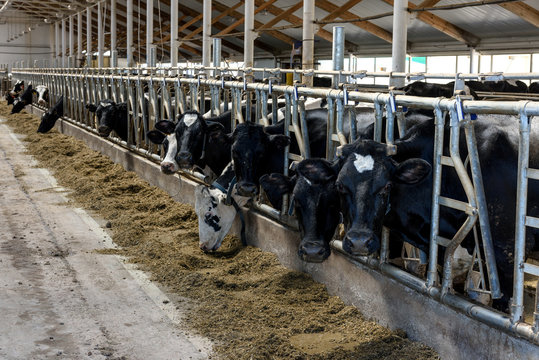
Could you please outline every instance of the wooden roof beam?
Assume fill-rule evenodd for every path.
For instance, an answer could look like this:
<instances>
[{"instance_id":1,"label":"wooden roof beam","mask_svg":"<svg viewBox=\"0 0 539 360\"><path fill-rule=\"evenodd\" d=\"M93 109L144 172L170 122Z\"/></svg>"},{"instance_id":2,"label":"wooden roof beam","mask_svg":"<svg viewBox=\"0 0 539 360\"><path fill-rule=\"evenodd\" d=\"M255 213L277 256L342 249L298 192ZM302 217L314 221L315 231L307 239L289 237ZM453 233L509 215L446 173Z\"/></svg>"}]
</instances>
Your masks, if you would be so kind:
<instances>
[{"instance_id":1,"label":"wooden roof beam","mask_svg":"<svg viewBox=\"0 0 539 360\"><path fill-rule=\"evenodd\" d=\"M537 27L539 27L539 11L531 6L523 2L519 1L520 2L515 2L499 4L498 5L511 12Z\"/></svg>"}]
</instances>

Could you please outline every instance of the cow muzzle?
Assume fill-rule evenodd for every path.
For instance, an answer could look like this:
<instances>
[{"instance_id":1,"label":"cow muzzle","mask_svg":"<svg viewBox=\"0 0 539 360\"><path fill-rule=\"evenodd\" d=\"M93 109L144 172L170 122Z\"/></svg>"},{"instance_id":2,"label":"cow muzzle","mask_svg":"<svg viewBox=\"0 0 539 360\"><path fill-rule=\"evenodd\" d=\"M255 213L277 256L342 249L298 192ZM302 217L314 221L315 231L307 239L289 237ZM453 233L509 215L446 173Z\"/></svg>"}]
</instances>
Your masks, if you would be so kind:
<instances>
[{"instance_id":1,"label":"cow muzzle","mask_svg":"<svg viewBox=\"0 0 539 360\"><path fill-rule=\"evenodd\" d=\"M253 183L243 181L239 181L236 186L237 192L240 196L249 197L253 197L257 195L258 191L258 187Z\"/></svg>"},{"instance_id":2,"label":"cow muzzle","mask_svg":"<svg viewBox=\"0 0 539 360\"><path fill-rule=\"evenodd\" d=\"M186 151L182 151L177 154L176 159L176 160L181 168L191 168L193 165L193 158L191 153Z\"/></svg>"},{"instance_id":3,"label":"cow muzzle","mask_svg":"<svg viewBox=\"0 0 539 360\"><path fill-rule=\"evenodd\" d=\"M316 240L307 241L303 240L299 245L298 254L302 260L307 262L318 263L322 262L329 257L330 253L330 249L328 244L324 243L324 241Z\"/></svg>"},{"instance_id":4,"label":"cow muzzle","mask_svg":"<svg viewBox=\"0 0 539 360\"><path fill-rule=\"evenodd\" d=\"M161 172L163 172L165 174L172 174L176 172L178 170L176 165L174 163L170 162L162 162L161 165Z\"/></svg>"},{"instance_id":5,"label":"cow muzzle","mask_svg":"<svg viewBox=\"0 0 539 360\"><path fill-rule=\"evenodd\" d=\"M104 137L105 137L109 136L112 130L111 128L105 125L102 125L98 127L98 132L99 136Z\"/></svg>"},{"instance_id":6,"label":"cow muzzle","mask_svg":"<svg viewBox=\"0 0 539 360\"><path fill-rule=\"evenodd\" d=\"M379 250L380 243L375 236L372 231L358 230L349 230L343 240L343 249L348 253L355 255L366 256L371 254Z\"/></svg>"}]
</instances>

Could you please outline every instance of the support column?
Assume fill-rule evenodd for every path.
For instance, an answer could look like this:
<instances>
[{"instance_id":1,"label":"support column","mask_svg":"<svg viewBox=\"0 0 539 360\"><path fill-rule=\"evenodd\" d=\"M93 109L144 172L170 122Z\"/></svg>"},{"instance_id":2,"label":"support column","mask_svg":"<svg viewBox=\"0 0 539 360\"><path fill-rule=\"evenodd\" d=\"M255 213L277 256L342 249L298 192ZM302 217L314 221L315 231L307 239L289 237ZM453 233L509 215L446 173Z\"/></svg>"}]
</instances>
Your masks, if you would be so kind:
<instances>
[{"instance_id":1,"label":"support column","mask_svg":"<svg viewBox=\"0 0 539 360\"><path fill-rule=\"evenodd\" d=\"M69 67L73 67L73 57L75 53L74 48L74 17L70 15L69 20L69 52L68 65Z\"/></svg>"},{"instance_id":2,"label":"support column","mask_svg":"<svg viewBox=\"0 0 539 360\"><path fill-rule=\"evenodd\" d=\"M77 31L77 63L74 65L77 67L81 67L82 57L82 12L79 12L77 15L78 28Z\"/></svg>"},{"instance_id":3,"label":"support column","mask_svg":"<svg viewBox=\"0 0 539 360\"><path fill-rule=\"evenodd\" d=\"M340 26L335 26L333 29L333 46L332 50L333 68L334 71L339 71L344 69L344 54L345 34L344 27ZM332 87L337 88L339 83L343 81L343 79L339 78L339 75L334 75L332 81Z\"/></svg>"},{"instance_id":4,"label":"support column","mask_svg":"<svg viewBox=\"0 0 539 360\"><path fill-rule=\"evenodd\" d=\"M87 55L87 67L91 67L92 53L92 45L91 47L92 41L92 10L89 6L86 10L87 20L86 33L87 49L86 57Z\"/></svg>"},{"instance_id":5,"label":"support column","mask_svg":"<svg viewBox=\"0 0 539 360\"><path fill-rule=\"evenodd\" d=\"M204 0L203 5L203 26L202 43L203 41L202 48L202 66L210 66L211 52L211 29L212 7L211 0Z\"/></svg>"},{"instance_id":6,"label":"support column","mask_svg":"<svg viewBox=\"0 0 539 360\"><path fill-rule=\"evenodd\" d=\"M59 67L60 65L60 37L59 22L57 22L54 24L55 28L55 58L54 56L55 67Z\"/></svg>"},{"instance_id":7,"label":"support column","mask_svg":"<svg viewBox=\"0 0 539 360\"><path fill-rule=\"evenodd\" d=\"M176 67L178 62L178 0L171 0L171 28L170 51L170 58L171 66Z\"/></svg>"},{"instance_id":8,"label":"support column","mask_svg":"<svg viewBox=\"0 0 539 360\"><path fill-rule=\"evenodd\" d=\"M253 62L254 55L254 8L254 0L245 0L245 8L244 47L244 67L254 67L254 60Z\"/></svg>"},{"instance_id":9,"label":"support column","mask_svg":"<svg viewBox=\"0 0 539 360\"><path fill-rule=\"evenodd\" d=\"M146 0L147 7L146 10L146 59L147 65L149 68L152 64L151 57L151 49L153 46L153 11L154 7L153 4L153 0Z\"/></svg>"},{"instance_id":10,"label":"support column","mask_svg":"<svg viewBox=\"0 0 539 360\"><path fill-rule=\"evenodd\" d=\"M315 0L304 0L303 5L303 21L302 64L302 69L314 69L314 27L315 5ZM307 85L308 87L312 87L313 83L313 76L303 76L303 83Z\"/></svg>"},{"instance_id":11,"label":"support column","mask_svg":"<svg viewBox=\"0 0 539 360\"><path fill-rule=\"evenodd\" d=\"M56 57L57 52L56 51L56 46L55 27L52 23L48 26L49 32L50 52L52 55L50 60L52 60L49 62L53 65L50 67L54 67L54 61Z\"/></svg>"},{"instance_id":12,"label":"support column","mask_svg":"<svg viewBox=\"0 0 539 360\"><path fill-rule=\"evenodd\" d=\"M474 73L478 72L478 64L479 66L478 59L478 54L475 48L470 48L470 54L469 52L470 62L470 66L469 71L470 73Z\"/></svg>"},{"instance_id":13,"label":"support column","mask_svg":"<svg viewBox=\"0 0 539 360\"><path fill-rule=\"evenodd\" d=\"M126 46L127 48L127 67L134 67L133 50L133 0L127 0L127 42Z\"/></svg>"},{"instance_id":14,"label":"support column","mask_svg":"<svg viewBox=\"0 0 539 360\"><path fill-rule=\"evenodd\" d=\"M104 31L103 27L102 4L100 1L98 4L97 18L98 16L98 67L101 68L104 66L103 56L104 44Z\"/></svg>"},{"instance_id":15,"label":"support column","mask_svg":"<svg viewBox=\"0 0 539 360\"><path fill-rule=\"evenodd\" d=\"M111 55L114 50L116 50L117 44L117 33L116 35L117 30L116 21L117 21L116 16L117 12L116 7L116 0L111 0L111 27L110 25L111 38L110 47Z\"/></svg>"},{"instance_id":16,"label":"support column","mask_svg":"<svg viewBox=\"0 0 539 360\"><path fill-rule=\"evenodd\" d=\"M392 72L405 72L406 57L407 35L408 11L407 13L408 0L394 0L393 21L392 50ZM405 83L405 78L391 78L389 86L392 87L403 87Z\"/></svg>"},{"instance_id":17,"label":"support column","mask_svg":"<svg viewBox=\"0 0 539 360\"><path fill-rule=\"evenodd\" d=\"M66 22L65 18L63 19L62 20L61 26L62 44L62 65L61 67L65 68L67 64L66 63L67 40L66 37Z\"/></svg>"}]
</instances>

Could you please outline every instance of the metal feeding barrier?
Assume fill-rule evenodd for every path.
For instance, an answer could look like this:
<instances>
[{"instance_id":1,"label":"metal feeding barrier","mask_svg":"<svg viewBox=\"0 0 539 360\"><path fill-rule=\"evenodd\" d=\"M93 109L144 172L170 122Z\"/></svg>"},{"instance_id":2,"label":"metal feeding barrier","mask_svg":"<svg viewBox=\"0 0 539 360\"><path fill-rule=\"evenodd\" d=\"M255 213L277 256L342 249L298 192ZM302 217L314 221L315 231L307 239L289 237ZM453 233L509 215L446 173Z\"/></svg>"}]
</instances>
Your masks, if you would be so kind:
<instances>
[{"instance_id":1,"label":"metal feeding barrier","mask_svg":"<svg viewBox=\"0 0 539 360\"><path fill-rule=\"evenodd\" d=\"M384 130L387 144L393 146L395 136L393 132L395 120L401 137L406 127L404 114L407 107L427 109L433 111L435 131L434 146L432 212L430 234L430 247L426 278L410 274L388 263L389 231L384 228L380 257L349 257L394 278L420 292L460 310L471 317L539 343L539 305L536 300L534 324L525 323L523 319L523 285L525 272L539 277L539 267L524 262L525 230L527 226L539 227L539 219L526 216L527 186L528 178L539 180L539 170L528 168L530 117L539 115L539 103L528 101L475 101L458 98L425 98L401 95L397 90L386 93L361 91L357 84L345 84L333 89L276 84L278 78L276 69L261 69L266 81L256 83L234 78L227 68L200 68L195 76L192 69L173 68L169 69L54 69L18 69L13 71L13 78L48 85L53 103L62 95L65 100L65 117L70 121L96 134L97 124L84 105L109 98L128 103L128 131L127 142L113 137L113 141L141 155L160 161L161 157L147 139L146 134L161 118L177 122L179 115L189 109L201 110L208 108L214 116L231 109L233 127L238 123L250 121L267 125L277 123L278 101L284 100L284 134L295 137L300 150L299 154L290 153L290 146L285 149L283 172L288 175L290 162L309 158L311 153L306 116L306 102L309 98L326 99L328 111L326 158L333 159L338 146L353 142L357 138L356 113L358 104L370 104L375 124L374 139L380 141ZM515 281L510 315L502 314L484 306L473 303L454 293L452 266L454 251L468 234L474 234L476 239L474 262L478 264L482 279L475 291L494 299L501 296L479 160L471 113L478 114L508 114L520 117L520 138L516 233L515 238ZM468 216L459 231L449 240L439 235L440 207L450 207L464 212ZM442 196L440 192L443 166L454 168L466 194L466 202ZM274 209L265 204L255 203L254 207L261 212L295 228L295 218L288 214L288 200L285 196L282 209ZM443 154L445 115L449 114L449 155ZM437 262L439 246L445 247L446 254L440 282ZM459 149L460 136L465 136L467 159L462 159ZM213 70L220 75L215 78L207 77L202 70ZM344 253L341 242L334 239L333 249ZM207 180L205 175L189 172L201 181ZM338 75L353 77L354 75L339 70ZM244 69L244 73L253 73L256 69ZM255 118L251 119L251 107L254 107ZM345 124L350 126L350 133L346 135ZM404 78L411 78L415 74L403 74ZM426 262L426 254L422 254L420 261ZM532 74L531 78L539 78L539 74ZM242 112L244 104L246 108L244 119ZM475 230L475 224L479 229L480 237ZM451 80L460 76L452 74Z\"/></svg>"}]
</instances>

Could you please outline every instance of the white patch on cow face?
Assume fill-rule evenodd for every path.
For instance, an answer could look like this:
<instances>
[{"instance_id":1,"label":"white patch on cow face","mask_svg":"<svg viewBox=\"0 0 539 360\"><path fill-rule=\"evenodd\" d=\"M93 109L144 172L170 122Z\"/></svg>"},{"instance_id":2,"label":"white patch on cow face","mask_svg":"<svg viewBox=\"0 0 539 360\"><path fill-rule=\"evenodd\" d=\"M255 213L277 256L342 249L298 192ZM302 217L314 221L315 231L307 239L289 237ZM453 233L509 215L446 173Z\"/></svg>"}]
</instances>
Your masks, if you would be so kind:
<instances>
[{"instance_id":1,"label":"white patch on cow face","mask_svg":"<svg viewBox=\"0 0 539 360\"><path fill-rule=\"evenodd\" d=\"M188 127L192 126L197 119L198 117L198 115L192 114L187 114L183 116L183 121L186 125Z\"/></svg>"},{"instance_id":2,"label":"white patch on cow face","mask_svg":"<svg viewBox=\"0 0 539 360\"><path fill-rule=\"evenodd\" d=\"M512 85L513 86L518 86L516 82L516 80L510 79L511 80L506 80L508 84Z\"/></svg>"},{"instance_id":3,"label":"white patch on cow face","mask_svg":"<svg viewBox=\"0 0 539 360\"><path fill-rule=\"evenodd\" d=\"M107 107L112 105L111 103L101 102L100 101L100 106L103 107Z\"/></svg>"},{"instance_id":4,"label":"white patch on cow face","mask_svg":"<svg viewBox=\"0 0 539 360\"><path fill-rule=\"evenodd\" d=\"M175 156L177 152L177 147L178 149L177 143L176 134L169 134L171 135L167 135L168 145L167 154L166 152L165 157L161 163L162 168L164 164L172 164L172 168L170 170L171 172L175 172L179 170L179 166L175 160Z\"/></svg>"},{"instance_id":5,"label":"white patch on cow face","mask_svg":"<svg viewBox=\"0 0 539 360\"><path fill-rule=\"evenodd\" d=\"M213 189L203 185L198 185L195 189L195 211L198 217L199 231L199 244L202 249L208 251L215 251L220 247L223 240L229 231L236 215L236 211L234 207L225 205L226 194L217 189Z\"/></svg>"},{"instance_id":6,"label":"white patch on cow face","mask_svg":"<svg viewBox=\"0 0 539 360\"><path fill-rule=\"evenodd\" d=\"M374 161L371 155L363 156L359 154L355 153L357 154L354 154L356 158L353 163L358 173L361 173L365 171L369 171L373 169L374 163Z\"/></svg>"},{"instance_id":7,"label":"white patch on cow face","mask_svg":"<svg viewBox=\"0 0 539 360\"><path fill-rule=\"evenodd\" d=\"M311 186L312 186L312 184L310 180L305 177L303 177L303 178L308 185Z\"/></svg>"}]
</instances>

